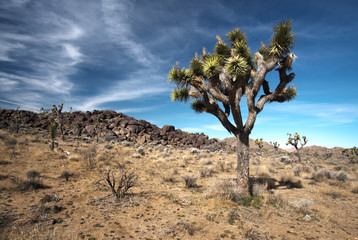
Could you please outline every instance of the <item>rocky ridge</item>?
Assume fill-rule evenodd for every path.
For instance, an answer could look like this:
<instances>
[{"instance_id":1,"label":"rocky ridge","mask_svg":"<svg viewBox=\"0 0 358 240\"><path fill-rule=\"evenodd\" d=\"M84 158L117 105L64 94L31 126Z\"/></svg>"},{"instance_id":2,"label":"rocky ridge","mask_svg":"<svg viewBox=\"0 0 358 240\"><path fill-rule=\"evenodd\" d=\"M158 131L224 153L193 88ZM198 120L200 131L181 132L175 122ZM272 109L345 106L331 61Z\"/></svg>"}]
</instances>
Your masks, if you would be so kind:
<instances>
[{"instance_id":1,"label":"rocky ridge","mask_svg":"<svg viewBox=\"0 0 358 240\"><path fill-rule=\"evenodd\" d=\"M85 138L91 138L98 137L106 141L133 141L141 143L145 143L188 147L192 147L200 149L216 149L221 148L221 143L216 139L211 139L202 133L191 133L185 132L170 125L165 125L161 128L144 120L138 120L122 113L118 113L114 111L106 110L103 111L95 110L92 112L85 112L77 111L72 113L68 112L63 112L63 123L65 135L74 137ZM29 111L6 109L0 109L0 129L13 128L17 128L24 131L28 131L36 129L40 131L48 131L50 125L54 118L50 113L37 113Z\"/></svg>"}]
</instances>

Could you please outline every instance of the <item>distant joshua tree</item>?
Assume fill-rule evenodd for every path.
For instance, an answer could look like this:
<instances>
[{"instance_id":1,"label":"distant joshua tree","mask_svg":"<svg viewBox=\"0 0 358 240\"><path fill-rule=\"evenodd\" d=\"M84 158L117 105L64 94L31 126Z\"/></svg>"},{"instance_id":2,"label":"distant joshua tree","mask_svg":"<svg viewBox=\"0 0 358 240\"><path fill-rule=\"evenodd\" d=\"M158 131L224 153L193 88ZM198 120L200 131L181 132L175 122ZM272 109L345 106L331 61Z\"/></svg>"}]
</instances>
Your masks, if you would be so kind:
<instances>
[{"instance_id":1,"label":"distant joshua tree","mask_svg":"<svg viewBox=\"0 0 358 240\"><path fill-rule=\"evenodd\" d=\"M292 64L296 56L291 51L294 46L295 38L291 27L292 21L283 21L273 26L273 33L269 45L263 44L259 51L252 55L248 46L245 34L237 28L225 34L230 44L225 43L218 35L213 55L208 53L204 47L201 58L196 53L190 64L190 69L180 68L178 63L170 70L168 80L175 83L176 87L173 91L171 97L173 101L181 101L186 102L192 97L191 107L198 113L206 112L214 115L228 131L237 138L237 163L238 185L242 193L249 193L249 136L253 128L257 115L263 110L265 103L291 101L296 95L296 87L286 87L295 77L295 73L288 73L292 68ZM273 70L277 70L279 82L272 92L265 75ZM248 115L246 121L243 121L240 103L245 95L247 101ZM263 95L258 96L261 88ZM234 122L229 119L230 113Z\"/></svg>"},{"instance_id":2,"label":"distant joshua tree","mask_svg":"<svg viewBox=\"0 0 358 240\"><path fill-rule=\"evenodd\" d=\"M62 114L63 107L63 103L61 103L58 107L55 105L53 105L53 109L52 107L51 111L55 118L55 122L57 123L60 130L61 135L63 142L64 140L64 134L63 117L63 112Z\"/></svg>"},{"instance_id":3,"label":"distant joshua tree","mask_svg":"<svg viewBox=\"0 0 358 240\"><path fill-rule=\"evenodd\" d=\"M261 139L257 139L256 138L255 143L259 148L260 153L261 151L261 150L263 147L263 138L259 138Z\"/></svg>"},{"instance_id":4,"label":"distant joshua tree","mask_svg":"<svg viewBox=\"0 0 358 240\"><path fill-rule=\"evenodd\" d=\"M290 145L294 146L297 151L298 159L299 157L299 162L302 162L300 154L300 151L303 147L308 141L308 140L305 135L304 137L303 135L302 140L297 132L292 138L292 136L289 132L288 134L289 138L288 139L288 143L287 141L286 145ZM299 148L298 144L302 145ZM302 141L303 139L303 143Z\"/></svg>"},{"instance_id":5,"label":"distant joshua tree","mask_svg":"<svg viewBox=\"0 0 358 240\"><path fill-rule=\"evenodd\" d=\"M274 147L275 151L275 156L277 153L278 149L280 145L279 143L275 142L270 142L270 144Z\"/></svg>"}]
</instances>

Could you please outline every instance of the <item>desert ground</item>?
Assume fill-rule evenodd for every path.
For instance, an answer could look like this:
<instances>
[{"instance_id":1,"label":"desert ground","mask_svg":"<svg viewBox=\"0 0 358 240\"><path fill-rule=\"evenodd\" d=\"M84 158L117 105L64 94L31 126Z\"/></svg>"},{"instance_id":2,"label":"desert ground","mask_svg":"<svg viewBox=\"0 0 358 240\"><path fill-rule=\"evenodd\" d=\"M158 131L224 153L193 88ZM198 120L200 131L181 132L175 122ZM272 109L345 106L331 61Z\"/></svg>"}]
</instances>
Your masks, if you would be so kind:
<instances>
[{"instance_id":1,"label":"desert ground","mask_svg":"<svg viewBox=\"0 0 358 240\"><path fill-rule=\"evenodd\" d=\"M84 139L67 136L64 141L57 137L58 144L52 152L49 147L48 132L15 134L5 130L0 130L0 239L224 239L277 239L284 240L293 239L358 239L358 174L357 165L341 154L342 149L328 149L320 147L306 147L302 153L302 162L298 162L295 152L288 152L281 149L276 153L273 148L266 144L261 150L251 143L250 160L250 176L252 180L252 196L243 196L235 188L236 166L236 156L235 151L224 150L214 151L146 144L124 141L105 142L101 139ZM108 173L115 178L117 184L123 176L133 176L129 180L132 185L118 200L113 194L106 179Z\"/></svg>"}]
</instances>

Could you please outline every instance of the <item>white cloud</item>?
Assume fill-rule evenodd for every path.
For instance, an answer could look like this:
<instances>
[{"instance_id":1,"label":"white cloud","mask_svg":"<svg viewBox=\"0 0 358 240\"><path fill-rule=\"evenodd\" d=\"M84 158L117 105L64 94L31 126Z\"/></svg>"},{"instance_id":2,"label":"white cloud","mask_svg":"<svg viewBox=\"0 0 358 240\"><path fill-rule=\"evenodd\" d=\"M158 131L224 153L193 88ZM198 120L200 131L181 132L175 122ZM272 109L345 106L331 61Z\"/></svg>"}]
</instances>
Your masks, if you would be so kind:
<instances>
[{"instance_id":1,"label":"white cloud","mask_svg":"<svg viewBox=\"0 0 358 240\"><path fill-rule=\"evenodd\" d=\"M61 46L63 46L66 54L69 57L73 60L73 63L71 64L76 64L81 61L82 56L81 52L80 52L78 47L72 46L74 45L67 43L65 43Z\"/></svg>"},{"instance_id":2,"label":"white cloud","mask_svg":"<svg viewBox=\"0 0 358 240\"><path fill-rule=\"evenodd\" d=\"M187 127L189 128L181 128L182 131L196 133L200 132L204 132L204 130L200 128L193 128Z\"/></svg>"},{"instance_id":3,"label":"white cloud","mask_svg":"<svg viewBox=\"0 0 358 240\"><path fill-rule=\"evenodd\" d=\"M227 131L221 124L217 124L215 125L205 125L204 128L207 129L218 131L223 131L227 132Z\"/></svg>"},{"instance_id":4,"label":"white cloud","mask_svg":"<svg viewBox=\"0 0 358 240\"><path fill-rule=\"evenodd\" d=\"M155 63L158 63L160 60L151 53L144 47L142 43L138 42L132 31L129 19L133 6L131 2L123 0L119 1L109 0L102 0L102 9L106 31L108 35L112 40L114 44L121 46L124 50L125 54L133 59L137 62L146 66L151 66Z\"/></svg>"}]
</instances>

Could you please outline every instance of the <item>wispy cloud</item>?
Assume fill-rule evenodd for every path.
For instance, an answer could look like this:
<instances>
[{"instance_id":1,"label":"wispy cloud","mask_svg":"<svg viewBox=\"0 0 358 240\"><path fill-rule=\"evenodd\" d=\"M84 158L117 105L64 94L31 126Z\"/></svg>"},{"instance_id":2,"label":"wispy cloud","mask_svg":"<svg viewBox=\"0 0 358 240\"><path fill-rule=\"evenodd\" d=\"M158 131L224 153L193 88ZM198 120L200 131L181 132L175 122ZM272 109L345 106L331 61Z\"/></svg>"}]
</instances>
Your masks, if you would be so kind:
<instances>
[{"instance_id":1,"label":"wispy cloud","mask_svg":"<svg viewBox=\"0 0 358 240\"><path fill-rule=\"evenodd\" d=\"M130 1L122 0L118 1L112 0L102 0L102 8L105 26L106 26L106 31L110 38L112 39L113 43L122 47L126 55L130 57L138 63L142 64L149 67L156 63L160 60L144 47L142 43L138 41L132 31L132 27L129 22L129 17L133 8L133 3Z\"/></svg>"},{"instance_id":2,"label":"wispy cloud","mask_svg":"<svg viewBox=\"0 0 358 240\"><path fill-rule=\"evenodd\" d=\"M315 122L319 125L323 124L326 125L343 125L351 123L358 121L358 105L352 104L345 104L323 103L312 103L298 102L294 102L288 105L286 104L278 104L269 109L268 111L277 111L286 113L290 113L296 116L298 115L306 117L312 117L316 118Z\"/></svg>"}]
</instances>

